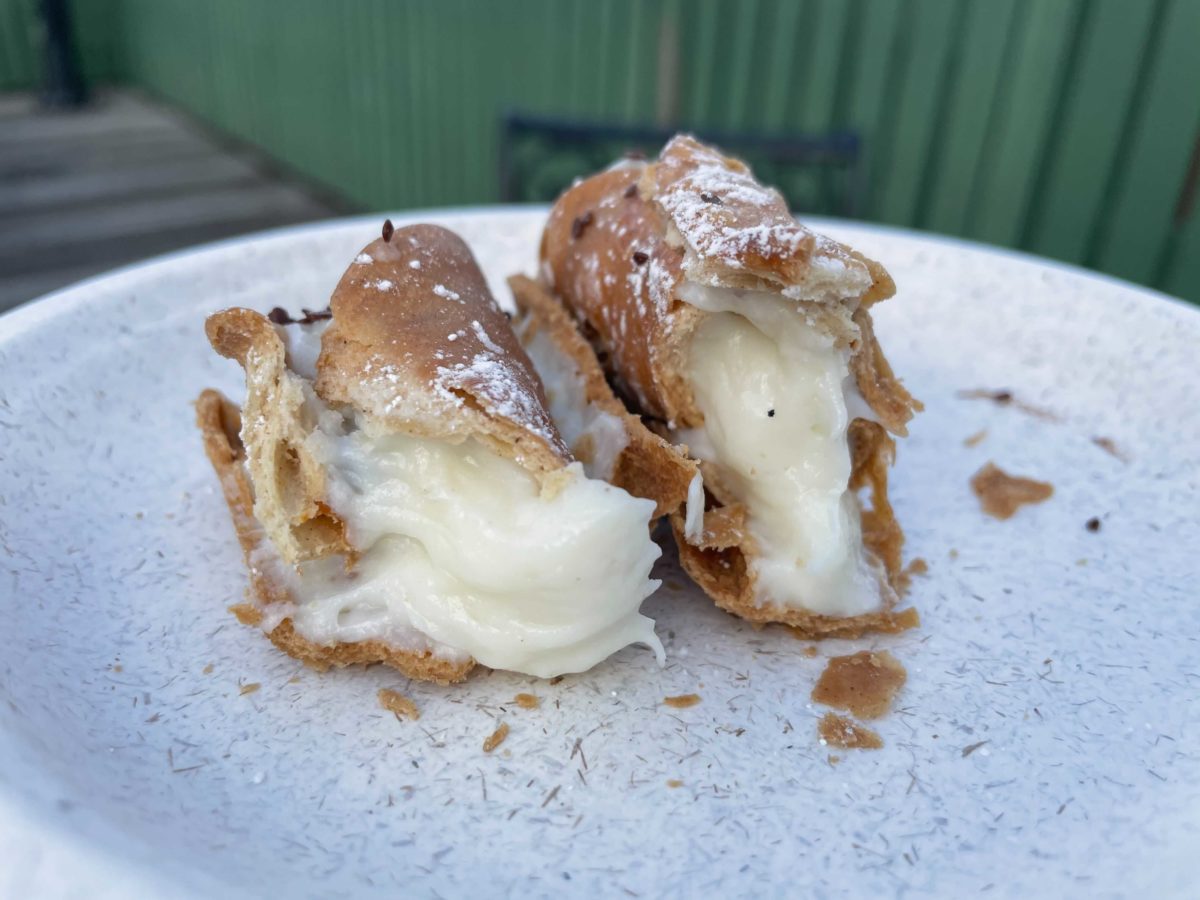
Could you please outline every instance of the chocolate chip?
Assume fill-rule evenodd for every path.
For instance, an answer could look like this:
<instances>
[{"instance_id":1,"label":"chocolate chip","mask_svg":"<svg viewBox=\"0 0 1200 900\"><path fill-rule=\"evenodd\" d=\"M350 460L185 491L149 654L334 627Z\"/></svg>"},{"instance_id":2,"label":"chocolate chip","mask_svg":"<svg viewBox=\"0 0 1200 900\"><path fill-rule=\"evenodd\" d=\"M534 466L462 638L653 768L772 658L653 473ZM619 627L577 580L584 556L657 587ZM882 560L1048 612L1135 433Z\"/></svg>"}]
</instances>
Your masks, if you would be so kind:
<instances>
[{"instance_id":1,"label":"chocolate chip","mask_svg":"<svg viewBox=\"0 0 1200 900\"><path fill-rule=\"evenodd\" d=\"M316 311L302 308L303 317L295 320L283 307L273 307L267 315L271 322L278 325L300 324L307 325L323 320L332 319L332 314L329 308Z\"/></svg>"},{"instance_id":2,"label":"chocolate chip","mask_svg":"<svg viewBox=\"0 0 1200 900\"><path fill-rule=\"evenodd\" d=\"M591 225L594 219L594 212L588 211L574 220L571 227L571 234L572 238L578 240L583 234L589 225Z\"/></svg>"},{"instance_id":3,"label":"chocolate chip","mask_svg":"<svg viewBox=\"0 0 1200 900\"><path fill-rule=\"evenodd\" d=\"M720 197L714 193L707 191L702 191L699 196L703 201L711 204L722 205L722 201Z\"/></svg>"},{"instance_id":4,"label":"chocolate chip","mask_svg":"<svg viewBox=\"0 0 1200 900\"><path fill-rule=\"evenodd\" d=\"M318 321L327 320L332 318L331 309L327 307L323 310L314 311L302 308L303 318L299 320L299 324L312 324Z\"/></svg>"},{"instance_id":5,"label":"chocolate chip","mask_svg":"<svg viewBox=\"0 0 1200 900\"><path fill-rule=\"evenodd\" d=\"M1092 517L1086 522L1085 526L1088 531L1093 533L1098 532L1101 528L1101 523L1100 519L1096 517Z\"/></svg>"},{"instance_id":6,"label":"chocolate chip","mask_svg":"<svg viewBox=\"0 0 1200 900\"><path fill-rule=\"evenodd\" d=\"M775 415L775 411L772 407L772 409L769 409L767 413L768 417L772 417L772 419Z\"/></svg>"},{"instance_id":7,"label":"chocolate chip","mask_svg":"<svg viewBox=\"0 0 1200 900\"><path fill-rule=\"evenodd\" d=\"M385 243L390 242L394 232L394 228L393 224L390 219L385 219L382 229L382 237Z\"/></svg>"},{"instance_id":8,"label":"chocolate chip","mask_svg":"<svg viewBox=\"0 0 1200 900\"><path fill-rule=\"evenodd\" d=\"M632 256L634 262L639 266L645 264L649 258L648 254L640 250L634 252Z\"/></svg>"},{"instance_id":9,"label":"chocolate chip","mask_svg":"<svg viewBox=\"0 0 1200 900\"><path fill-rule=\"evenodd\" d=\"M624 198L632 198L638 195L638 187L636 182L629 185L624 192Z\"/></svg>"}]
</instances>

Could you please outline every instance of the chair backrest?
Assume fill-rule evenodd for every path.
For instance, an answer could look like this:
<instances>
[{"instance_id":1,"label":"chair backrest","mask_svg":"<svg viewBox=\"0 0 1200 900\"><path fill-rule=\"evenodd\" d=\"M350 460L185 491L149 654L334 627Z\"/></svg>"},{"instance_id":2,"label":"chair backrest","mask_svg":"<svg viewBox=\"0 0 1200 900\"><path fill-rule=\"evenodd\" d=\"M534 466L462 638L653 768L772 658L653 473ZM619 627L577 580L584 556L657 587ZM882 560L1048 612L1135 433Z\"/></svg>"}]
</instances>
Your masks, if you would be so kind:
<instances>
[{"instance_id":1,"label":"chair backrest","mask_svg":"<svg viewBox=\"0 0 1200 900\"><path fill-rule=\"evenodd\" d=\"M550 202L576 179L603 168L622 155L639 154L653 156L672 135L687 128L608 124L543 117L511 112L502 117L500 147L500 198L506 202ZM853 217L859 212L862 188L861 142L857 132L842 131L821 135L773 135L699 130L691 133L746 161L761 181L779 188L795 212Z\"/></svg>"}]
</instances>

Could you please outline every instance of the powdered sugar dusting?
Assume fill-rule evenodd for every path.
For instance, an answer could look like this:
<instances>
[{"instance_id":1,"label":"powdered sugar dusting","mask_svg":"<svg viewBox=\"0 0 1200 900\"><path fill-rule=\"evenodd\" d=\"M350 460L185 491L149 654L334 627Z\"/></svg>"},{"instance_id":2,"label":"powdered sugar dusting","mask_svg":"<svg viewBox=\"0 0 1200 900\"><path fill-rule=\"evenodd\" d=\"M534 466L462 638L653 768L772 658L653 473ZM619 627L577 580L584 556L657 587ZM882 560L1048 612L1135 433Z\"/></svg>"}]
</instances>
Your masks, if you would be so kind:
<instances>
[{"instance_id":1,"label":"powdered sugar dusting","mask_svg":"<svg viewBox=\"0 0 1200 900\"><path fill-rule=\"evenodd\" d=\"M733 273L745 272L777 282L788 296L837 301L858 296L870 286L872 279L868 267L839 244L814 233L794 220L781 193L758 182L746 168L688 137L676 137L664 149L659 166L656 201L661 205L688 251L684 266L689 278L718 286L723 283L722 272L712 267L713 262Z\"/></svg>"},{"instance_id":2,"label":"powdered sugar dusting","mask_svg":"<svg viewBox=\"0 0 1200 900\"><path fill-rule=\"evenodd\" d=\"M812 244L812 234L789 217L784 221L772 221L766 212L786 207L780 193L756 182L748 172L731 169L719 154L705 148L691 152L682 165L670 158L662 163L683 172L662 184L656 198L673 222L683 239L697 255L717 259L730 268L743 269L748 255L761 257L796 254ZM759 211L754 225L740 220L735 210L752 209ZM675 146L674 140L663 153L666 158Z\"/></svg>"},{"instance_id":3,"label":"powdered sugar dusting","mask_svg":"<svg viewBox=\"0 0 1200 900\"><path fill-rule=\"evenodd\" d=\"M451 387L469 392L490 415L516 423L565 454L566 450L560 437L554 429L541 402L517 376L515 371L490 350L475 355L468 363L458 362L451 366L437 367L434 389L451 393Z\"/></svg>"},{"instance_id":4,"label":"powdered sugar dusting","mask_svg":"<svg viewBox=\"0 0 1200 900\"><path fill-rule=\"evenodd\" d=\"M461 302L461 295L457 292L448 288L444 285L439 283L434 285L432 290L435 295L445 299L457 302Z\"/></svg>"},{"instance_id":5,"label":"powdered sugar dusting","mask_svg":"<svg viewBox=\"0 0 1200 900\"><path fill-rule=\"evenodd\" d=\"M354 258L354 263L360 265L364 265L372 263L374 260L372 256L365 252L361 252Z\"/></svg>"},{"instance_id":6,"label":"powdered sugar dusting","mask_svg":"<svg viewBox=\"0 0 1200 900\"><path fill-rule=\"evenodd\" d=\"M485 347L490 351L500 355L503 351L491 338L486 332L478 320L473 320L471 324L474 334Z\"/></svg>"},{"instance_id":7,"label":"powdered sugar dusting","mask_svg":"<svg viewBox=\"0 0 1200 900\"><path fill-rule=\"evenodd\" d=\"M418 259L411 259L408 264L409 268L416 270L421 269L421 261Z\"/></svg>"},{"instance_id":8,"label":"powdered sugar dusting","mask_svg":"<svg viewBox=\"0 0 1200 900\"><path fill-rule=\"evenodd\" d=\"M378 279L373 282L369 282L368 285L376 290L383 292L390 291L395 287L394 282L388 279Z\"/></svg>"}]
</instances>

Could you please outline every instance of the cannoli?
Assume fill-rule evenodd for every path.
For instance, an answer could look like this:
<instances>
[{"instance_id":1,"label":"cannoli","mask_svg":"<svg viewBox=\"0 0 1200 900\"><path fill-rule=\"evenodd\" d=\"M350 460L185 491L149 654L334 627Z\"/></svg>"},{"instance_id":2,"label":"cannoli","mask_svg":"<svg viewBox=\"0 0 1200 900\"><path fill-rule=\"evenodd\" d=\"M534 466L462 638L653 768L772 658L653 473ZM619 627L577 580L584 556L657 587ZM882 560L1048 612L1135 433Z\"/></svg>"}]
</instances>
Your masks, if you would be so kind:
<instances>
[{"instance_id":1,"label":"cannoli","mask_svg":"<svg viewBox=\"0 0 1200 900\"><path fill-rule=\"evenodd\" d=\"M669 513L684 568L718 605L753 622L785 622L812 636L854 634L873 629L893 630L915 623L915 614L894 612L903 582L901 555L903 536L887 498L887 469L895 453L892 435L903 435L918 404L894 376L874 335L869 307L895 293L893 281L881 265L796 223L779 193L758 183L745 165L684 135L669 141L656 163L627 160L570 188L554 205L541 244L542 280L577 322L627 406L698 461L703 477L703 510L688 502Z\"/></svg>"},{"instance_id":2,"label":"cannoli","mask_svg":"<svg viewBox=\"0 0 1200 900\"><path fill-rule=\"evenodd\" d=\"M251 574L250 602L235 609L242 620L259 625L282 650L318 667L384 661L412 677L447 683L463 679L475 663L545 677L586 670L626 645L641 643L663 656L650 619L639 613L640 604L659 584L648 576L659 551L648 535L655 504L585 474L550 418L540 382L465 243L446 229L422 224L392 231L389 222L382 237L358 254L333 293L329 311L294 320L280 309L268 316L234 308L212 315L205 326L212 347L244 368L248 395L241 411L214 391L205 391L197 405L208 456L217 470Z\"/></svg>"}]
</instances>

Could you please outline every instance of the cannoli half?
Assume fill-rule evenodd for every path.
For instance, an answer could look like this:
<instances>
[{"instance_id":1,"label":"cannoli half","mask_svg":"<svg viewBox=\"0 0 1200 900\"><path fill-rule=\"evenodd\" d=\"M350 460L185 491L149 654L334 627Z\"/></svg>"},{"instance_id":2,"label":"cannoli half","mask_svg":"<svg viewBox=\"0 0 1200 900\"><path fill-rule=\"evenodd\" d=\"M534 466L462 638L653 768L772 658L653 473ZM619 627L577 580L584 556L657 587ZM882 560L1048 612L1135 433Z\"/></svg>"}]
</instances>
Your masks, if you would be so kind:
<instances>
[{"instance_id":1,"label":"cannoli half","mask_svg":"<svg viewBox=\"0 0 1200 900\"><path fill-rule=\"evenodd\" d=\"M887 472L898 436L919 405L895 378L875 337L868 308L896 290L883 266L796 223L779 193L758 183L744 165L684 135L671 140L656 163L625 161L572 187L554 204L541 246L543 279L573 315L631 409L657 422L658 429L700 461L706 497L704 516L677 508L671 516L683 566L720 606L754 622L786 622L813 636L898 628L915 622L914 614L893 612L901 584L901 533L887 499Z\"/></svg>"},{"instance_id":2,"label":"cannoli half","mask_svg":"<svg viewBox=\"0 0 1200 900\"><path fill-rule=\"evenodd\" d=\"M643 643L662 653L651 622L637 610L658 583L647 577L659 551L648 536L654 504L585 474L550 419L539 380L465 244L445 228L423 225L394 230L360 252L334 291L328 317L307 315L301 323L237 308L212 315L205 327L213 347L245 369L248 396L242 413L211 390L200 397L198 416L209 456L218 472L252 575L252 602L239 610L286 652L317 665L383 661L417 678L446 682L463 679L475 662L543 677L585 670L627 644Z\"/></svg>"}]
</instances>

